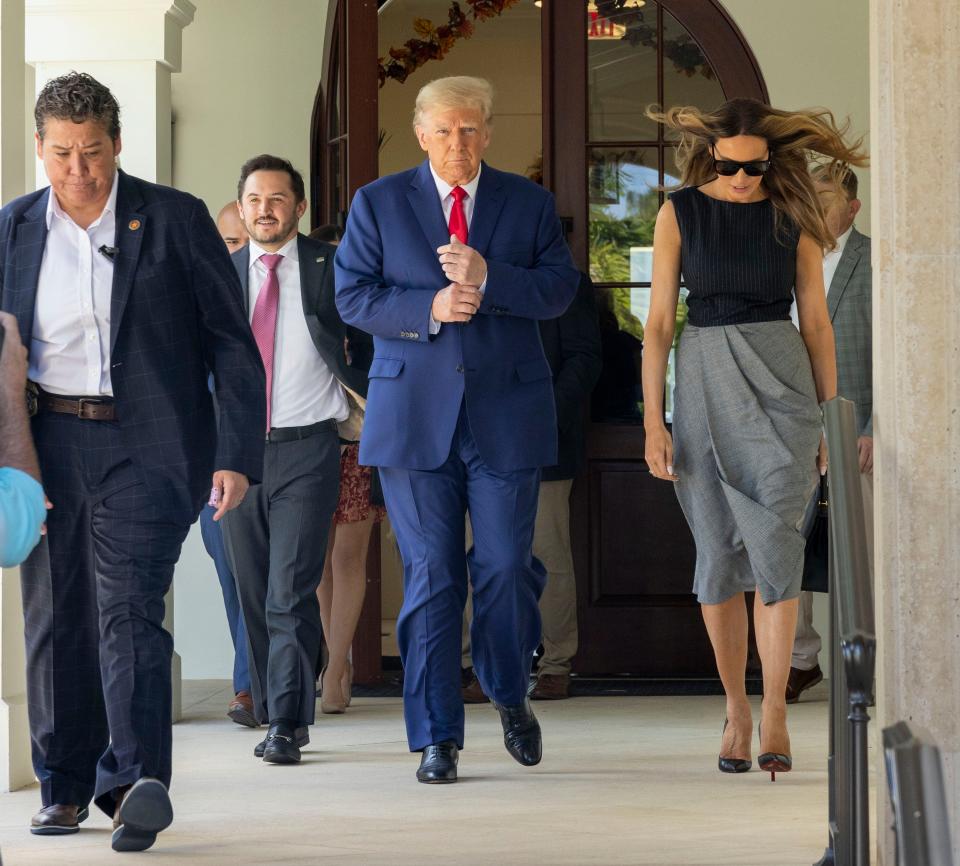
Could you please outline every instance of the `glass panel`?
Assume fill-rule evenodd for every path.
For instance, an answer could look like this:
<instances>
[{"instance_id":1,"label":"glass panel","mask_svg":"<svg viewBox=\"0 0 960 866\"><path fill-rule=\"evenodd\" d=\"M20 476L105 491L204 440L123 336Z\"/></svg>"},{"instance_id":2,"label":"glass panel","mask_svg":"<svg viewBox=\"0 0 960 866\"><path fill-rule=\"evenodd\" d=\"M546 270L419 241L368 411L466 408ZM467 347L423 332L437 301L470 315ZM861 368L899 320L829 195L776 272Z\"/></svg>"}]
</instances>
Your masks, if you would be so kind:
<instances>
[{"instance_id":1,"label":"glass panel","mask_svg":"<svg viewBox=\"0 0 960 866\"><path fill-rule=\"evenodd\" d=\"M640 423L642 419L642 400L641 369L643 328L640 320L633 312L635 293L649 293L649 289L618 287L614 288L599 288L596 294L601 337L603 365L601 375L592 395L591 416L593 421Z\"/></svg>"},{"instance_id":2,"label":"glass panel","mask_svg":"<svg viewBox=\"0 0 960 866\"><path fill-rule=\"evenodd\" d=\"M597 141L657 140L657 124L646 117L644 112L647 105L658 101L657 74L657 4L649 0L599 0L587 3L587 27L589 140Z\"/></svg>"},{"instance_id":3,"label":"glass panel","mask_svg":"<svg viewBox=\"0 0 960 866\"><path fill-rule=\"evenodd\" d=\"M653 230L659 205L657 148L592 148L589 153L588 171L590 276L596 282L612 283L625 282L649 282L651 271Z\"/></svg>"},{"instance_id":4,"label":"glass panel","mask_svg":"<svg viewBox=\"0 0 960 866\"><path fill-rule=\"evenodd\" d=\"M341 143L337 142L328 147L329 170L327 187L328 213L330 223L339 225L342 218L342 202L343 174L341 170Z\"/></svg>"},{"instance_id":5,"label":"glass panel","mask_svg":"<svg viewBox=\"0 0 960 866\"><path fill-rule=\"evenodd\" d=\"M671 423L673 417L675 378L675 351L687 319L687 307L685 301L688 291L685 286L681 285L680 296L678 303L675 336L673 346L669 355L666 376L666 389L664 405L666 422ZM680 184L680 173L676 166L676 150L669 146L664 148L664 186L675 187Z\"/></svg>"},{"instance_id":6,"label":"glass panel","mask_svg":"<svg viewBox=\"0 0 960 866\"><path fill-rule=\"evenodd\" d=\"M687 30L670 14L664 9L663 20L663 56L664 100L665 106L692 105L704 110L712 110L724 102L725 98L713 68Z\"/></svg>"}]
</instances>

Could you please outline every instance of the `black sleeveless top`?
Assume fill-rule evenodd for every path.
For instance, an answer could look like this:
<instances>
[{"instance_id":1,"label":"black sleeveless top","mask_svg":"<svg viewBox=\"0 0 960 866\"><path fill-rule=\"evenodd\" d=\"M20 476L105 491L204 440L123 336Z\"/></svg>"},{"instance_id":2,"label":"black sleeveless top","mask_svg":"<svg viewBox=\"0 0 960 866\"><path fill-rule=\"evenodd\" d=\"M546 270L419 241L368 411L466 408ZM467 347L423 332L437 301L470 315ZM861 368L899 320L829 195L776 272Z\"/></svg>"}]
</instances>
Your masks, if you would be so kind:
<instances>
[{"instance_id":1,"label":"black sleeveless top","mask_svg":"<svg viewBox=\"0 0 960 866\"><path fill-rule=\"evenodd\" d=\"M796 273L796 254L800 231L787 217L783 219L779 240L775 233L773 205L768 199L751 203L737 203L714 199L694 187L686 187L671 194L682 240L681 265L683 279L688 289L687 303L690 323L699 327L728 325L789 319Z\"/></svg>"}]
</instances>

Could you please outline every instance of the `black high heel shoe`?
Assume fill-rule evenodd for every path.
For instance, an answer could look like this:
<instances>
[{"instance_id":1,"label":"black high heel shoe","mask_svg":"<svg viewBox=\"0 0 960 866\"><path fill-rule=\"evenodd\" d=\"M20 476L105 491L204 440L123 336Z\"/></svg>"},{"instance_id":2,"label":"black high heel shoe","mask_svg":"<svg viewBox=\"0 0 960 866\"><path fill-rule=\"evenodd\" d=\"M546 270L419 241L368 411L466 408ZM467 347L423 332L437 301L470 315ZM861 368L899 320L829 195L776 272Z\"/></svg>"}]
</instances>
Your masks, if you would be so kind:
<instances>
[{"instance_id":1,"label":"black high heel shoe","mask_svg":"<svg viewBox=\"0 0 960 866\"><path fill-rule=\"evenodd\" d=\"M744 773L749 771L752 767L752 763L749 759L731 758L726 758L721 755L718 759L718 769L724 773ZM722 737L728 725L728 719L725 719L722 731Z\"/></svg>"},{"instance_id":2,"label":"black high heel shoe","mask_svg":"<svg viewBox=\"0 0 960 866\"><path fill-rule=\"evenodd\" d=\"M771 782L776 782L776 772L786 773L792 771L792 757L786 754L770 752L766 752L758 756L758 765L761 770L765 772L770 772L771 778ZM758 726L758 731L762 739L762 727Z\"/></svg>"}]
</instances>

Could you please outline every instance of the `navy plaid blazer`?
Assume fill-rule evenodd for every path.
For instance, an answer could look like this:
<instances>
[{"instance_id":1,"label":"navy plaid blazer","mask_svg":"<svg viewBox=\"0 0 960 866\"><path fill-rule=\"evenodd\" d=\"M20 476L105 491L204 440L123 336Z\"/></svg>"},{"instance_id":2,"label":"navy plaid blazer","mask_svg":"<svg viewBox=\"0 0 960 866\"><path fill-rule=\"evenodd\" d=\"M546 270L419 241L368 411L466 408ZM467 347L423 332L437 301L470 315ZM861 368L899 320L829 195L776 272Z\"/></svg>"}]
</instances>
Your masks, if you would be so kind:
<instances>
[{"instance_id":1,"label":"navy plaid blazer","mask_svg":"<svg viewBox=\"0 0 960 866\"><path fill-rule=\"evenodd\" d=\"M192 521L209 494L213 470L231 470L244 474L253 482L262 478L265 420L265 378L261 359L244 313L240 285L226 249L203 202L189 194L134 178L120 171L118 188L116 254L112 289L110 355L112 384L124 445L149 490L173 517ZM46 238L47 188L16 199L0 211L0 309L16 316L24 345L30 347L37 288ZM216 424L207 373L214 372L220 417Z\"/></svg>"}]
</instances>

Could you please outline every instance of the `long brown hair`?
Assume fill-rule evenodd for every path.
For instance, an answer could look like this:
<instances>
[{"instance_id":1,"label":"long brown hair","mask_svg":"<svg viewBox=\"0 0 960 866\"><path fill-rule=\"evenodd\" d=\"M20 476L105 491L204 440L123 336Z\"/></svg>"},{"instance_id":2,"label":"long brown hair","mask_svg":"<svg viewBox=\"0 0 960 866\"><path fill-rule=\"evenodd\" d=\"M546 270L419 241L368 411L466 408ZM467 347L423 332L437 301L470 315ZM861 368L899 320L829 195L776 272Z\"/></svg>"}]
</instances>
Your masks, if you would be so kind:
<instances>
[{"instance_id":1,"label":"long brown hair","mask_svg":"<svg viewBox=\"0 0 960 866\"><path fill-rule=\"evenodd\" d=\"M809 163L814 162L836 182L841 180L848 165L865 166L869 160L862 147L862 136L849 145L845 141L850 126L849 119L839 126L830 110L820 108L792 111L778 110L755 99L737 97L709 113L692 106L675 107L662 111L654 105L646 111L649 117L680 133L676 161L681 174L681 186L699 187L715 178L714 157L709 150L717 140L742 135L755 136L767 140L771 164L762 182L774 209L776 229L780 236L785 217L800 230L809 234L825 250L834 249L835 241L825 222L823 210L811 177Z\"/></svg>"}]
</instances>

